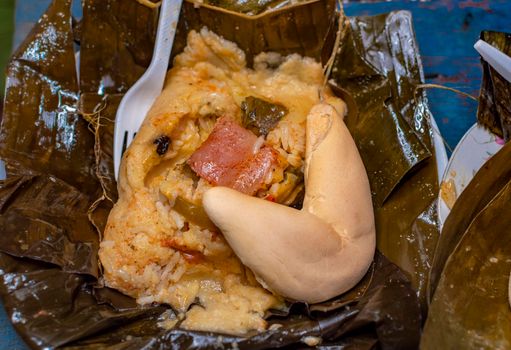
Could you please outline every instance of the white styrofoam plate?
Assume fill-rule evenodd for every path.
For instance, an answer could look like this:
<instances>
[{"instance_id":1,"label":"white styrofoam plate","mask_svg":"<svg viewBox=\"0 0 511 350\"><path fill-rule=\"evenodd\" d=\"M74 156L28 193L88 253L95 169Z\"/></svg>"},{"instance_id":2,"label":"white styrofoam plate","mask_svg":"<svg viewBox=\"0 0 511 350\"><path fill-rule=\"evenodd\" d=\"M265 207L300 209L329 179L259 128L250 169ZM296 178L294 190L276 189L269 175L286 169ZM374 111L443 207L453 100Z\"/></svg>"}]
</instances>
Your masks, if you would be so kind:
<instances>
[{"instance_id":1,"label":"white styrofoam plate","mask_svg":"<svg viewBox=\"0 0 511 350\"><path fill-rule=\"evenodd\" d=\"M448 203L444 200L446 194L442 195L442 191L446 192L457 199L483 164L503 147L503 140L491 134L483 128L475 124L466 132L454 150L448 164L442 177L442 182L444 185L449 184L454 190L445 191L445 189L442 190L438 198L438 208L440 227L441 229L450 211Z\"/></svg>"},{"instance_id":2,"label":"white styrofoam plate","mask_svg":"<svg viewBox=\"0 0 511 350\"><path fill-rule=\"evenodd\" d=\"M436 123L435 119L432 116L430 121L433 134L432 141L433 139L433 145L435 149L435 153L437 166L438 181L440 182L444 173L448 163L448 159L446 150L443 139Z\"/></svg>"}]
</instances>

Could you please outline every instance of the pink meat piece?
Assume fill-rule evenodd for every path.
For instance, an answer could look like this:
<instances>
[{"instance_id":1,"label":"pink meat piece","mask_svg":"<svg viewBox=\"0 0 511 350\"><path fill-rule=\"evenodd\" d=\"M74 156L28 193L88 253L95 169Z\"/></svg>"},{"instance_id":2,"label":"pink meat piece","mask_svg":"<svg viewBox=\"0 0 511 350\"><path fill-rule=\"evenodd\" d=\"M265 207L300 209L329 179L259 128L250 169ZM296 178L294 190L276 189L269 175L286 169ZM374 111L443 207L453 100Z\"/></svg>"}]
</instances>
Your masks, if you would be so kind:
<instances>
[{"instance_id":1,"label":"pink meat piece","mask_svg":"<svg viewBox=\"0 0 511 350\"><path fill-rule=\"evenodd\" d=\"M197 174L211 183L215 185L222 185L226 182L231 181L232 171L239 164L252 155L254 145L258 138L251 132L241 127L234 121L227 118L220 118L208 138L194 153L187 162Z\"/></svg>"},{"instance_id":2,"label":"pink meat piece","mask_svg":"<svg viewBox=\"0 0 511 350\"><path fill-rule=\"evenodd\" d=\"M278 152L272 148L267 146L264 146L253 156L242 163L239 167L239 171L233 184L228 186L243 193L254 195L262 186L266 177L273 167L278 164Z\"/></svg>"},{"instance_id":3,"label":"pink meat piece","mask_svg":"<svg viewBox=\"0 0 511 350\"><path fill-rule=\"evenodd\" d=\"M255 155L253 151L257 138L253 133L242 127L234 121L227 118L220 118L208 138L194 153L187 162L198 175L214 185L226 186L247 194L253 195L263 184L265 178L274 165L278 163L278 153L270 147L266 146L261 147Z\"/></svg>"}]
</instances>

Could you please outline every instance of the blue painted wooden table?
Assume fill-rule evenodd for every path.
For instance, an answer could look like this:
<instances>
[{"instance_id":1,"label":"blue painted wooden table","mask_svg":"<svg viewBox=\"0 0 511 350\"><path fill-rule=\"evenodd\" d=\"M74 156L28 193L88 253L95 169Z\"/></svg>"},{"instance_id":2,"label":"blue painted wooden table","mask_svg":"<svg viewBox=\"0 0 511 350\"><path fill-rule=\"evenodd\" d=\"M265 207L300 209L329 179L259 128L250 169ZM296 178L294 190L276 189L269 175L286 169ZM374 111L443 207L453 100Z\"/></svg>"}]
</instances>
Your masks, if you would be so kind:
<instances>
[{"instance_id":1,"label":"blue painted wooden table","mask_svg":"<svg viewBox=\"0 0 511 350\"><path fill-rule=\"evenodd\" d=\"M472 0L456 1L452 0L410 1L400 0L400 1L349 3L345 4L345 9L348 15L376 14L402 9L410 11L413 15L416 34L421 51L426 81L455 88L475 96L478 95L482 73L479 61L479 57L473 48L481 30L491 30L511 32L511 0ZM477 106L475 102L447 91L437 90L429 90L428 95L432 112L447 143L453 148L469 127L475 123ZM15 44L23 39L39 16L43 13L50 0L17 0L16 13L16 25ZM0 307L0 349L27 349L26 345L14 331L3 309ZM80 1L74 0L74 6L78 15L80 12Z\"/></svg>"}]
</instances>

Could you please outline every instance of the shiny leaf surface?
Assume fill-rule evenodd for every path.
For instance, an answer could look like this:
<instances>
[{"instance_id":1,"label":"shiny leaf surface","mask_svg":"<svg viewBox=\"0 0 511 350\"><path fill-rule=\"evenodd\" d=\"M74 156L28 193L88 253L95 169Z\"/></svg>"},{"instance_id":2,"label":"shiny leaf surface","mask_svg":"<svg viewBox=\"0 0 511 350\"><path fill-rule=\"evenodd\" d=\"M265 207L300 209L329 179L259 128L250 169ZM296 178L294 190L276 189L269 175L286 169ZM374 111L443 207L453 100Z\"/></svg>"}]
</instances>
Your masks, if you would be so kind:
<instances>
[{"instance_id":1,"label":"shiny leaf surface","mask_svg":"<svg viewBox=\"0 0 511 350\"><path fill-rule=\"evenodd\" d=\"M485 182L486 170L480 170L464 192L468 194L458 200L451 213L456 218L462 215L469 215L470 224L453 227L459 220L446 221L442 234L453 234L458 241L446 262L434 294L425 326L421 344L421 349L447 349L452 348L475 349L505 349L511 347L511 312L508 299L509 275L511 268L511 236L508 231L511 224L510 206L511 200L511 176L507 175L507 181L499 181L498 189L491 188L489 192L495 195L490 199L477 193L479 189L483 190L481 184ZM500 172L501 168L507 169L511 168L509 154L510 144L498 154L506 154L506 164L493 162L489 165L493 172Z\"/></svg>"},{"instance_id":2,"label":"shiny leaf surface","mask_svg":"<svg viewBox=\"0 0 511 350\"><path fill-rule=\"evenodd\" d=\"M436 199L438 191L437 172L429 123L431 117L425 95L420 94L415 99L415 87L423 81L419 51L414 39L410 13L405 12L394 12L388 15L353 18L333 70L336 83L332 88L347 100L349 104L356 105L355 113L349 113L346 122L355 140L367 170L372 192L375 211L378 250L408 273L425 309L426 287L432 259L439 233L436 224L437 220Z\"/></svg>"},{"instance_id":3,"label":"shiny leaf surface","mask_svg":"<svg viewBox=\"0 0 511 350\"><path fill-rule=\"evenodd\" d=\"M458 244L476 215L488 205L502 188L511 178L511 145L507 143L504 148L485 163L456 201L454 206L446 220L435 253L431 273L429 289L429 298L432 298L447 260Z\"/></svg>"}]
</instances>

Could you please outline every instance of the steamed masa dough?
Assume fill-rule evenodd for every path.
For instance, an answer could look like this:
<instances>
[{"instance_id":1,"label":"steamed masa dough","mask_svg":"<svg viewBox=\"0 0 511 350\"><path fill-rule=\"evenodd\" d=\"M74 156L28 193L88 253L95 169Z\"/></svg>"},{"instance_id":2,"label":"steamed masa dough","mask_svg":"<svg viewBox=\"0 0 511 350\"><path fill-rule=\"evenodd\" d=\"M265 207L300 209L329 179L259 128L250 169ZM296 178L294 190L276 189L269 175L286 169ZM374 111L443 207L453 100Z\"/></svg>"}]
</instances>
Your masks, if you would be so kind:
<instances>
[{"instance_id":1,"label":"steamed masa dough","mask_svg":"<svg viewBox=\"0 0 511 350\"><path fill-rule=\"evenodd\" d=\"M283 307L283 299L266 290L258 283L249 269L242 265L218 230L194 224L173 209L178 198L200 207L203 193L212 186L206 181L199 178L187 167L186 162L208 137L218 118L226 116L235 120L241 120L241 103L248 96L254 96L284 105L289 112L266 137L265 143L278 151L282 160L281 172L290 167L303 171L303 161L305 149L305 123L308 112L319 100L318 91L323 81L322 66L311 59L293 55L282 57L277 54L263 53L255 58L254 69L247 69L244 53L233 44L204 29L200 33L192 31L188 37L188 44L183 53L176 57L172 68L168 73L164 90L152 107L136 137L124 155L119 178L119 199L110 214L99 252L106 285L133 297L141 304L156 302L168 304L184 316L180 328L242 334L250 330L264 330L267 324L263 319L266 309ZM285 181L280 173L275 170L266 182L263 192L280 191ZM165 136L169 141L164 154L157 153L158 141ZM327 93L326 99L334 106L340 106L343 102Z\"/></svg>"}]
</instances>

